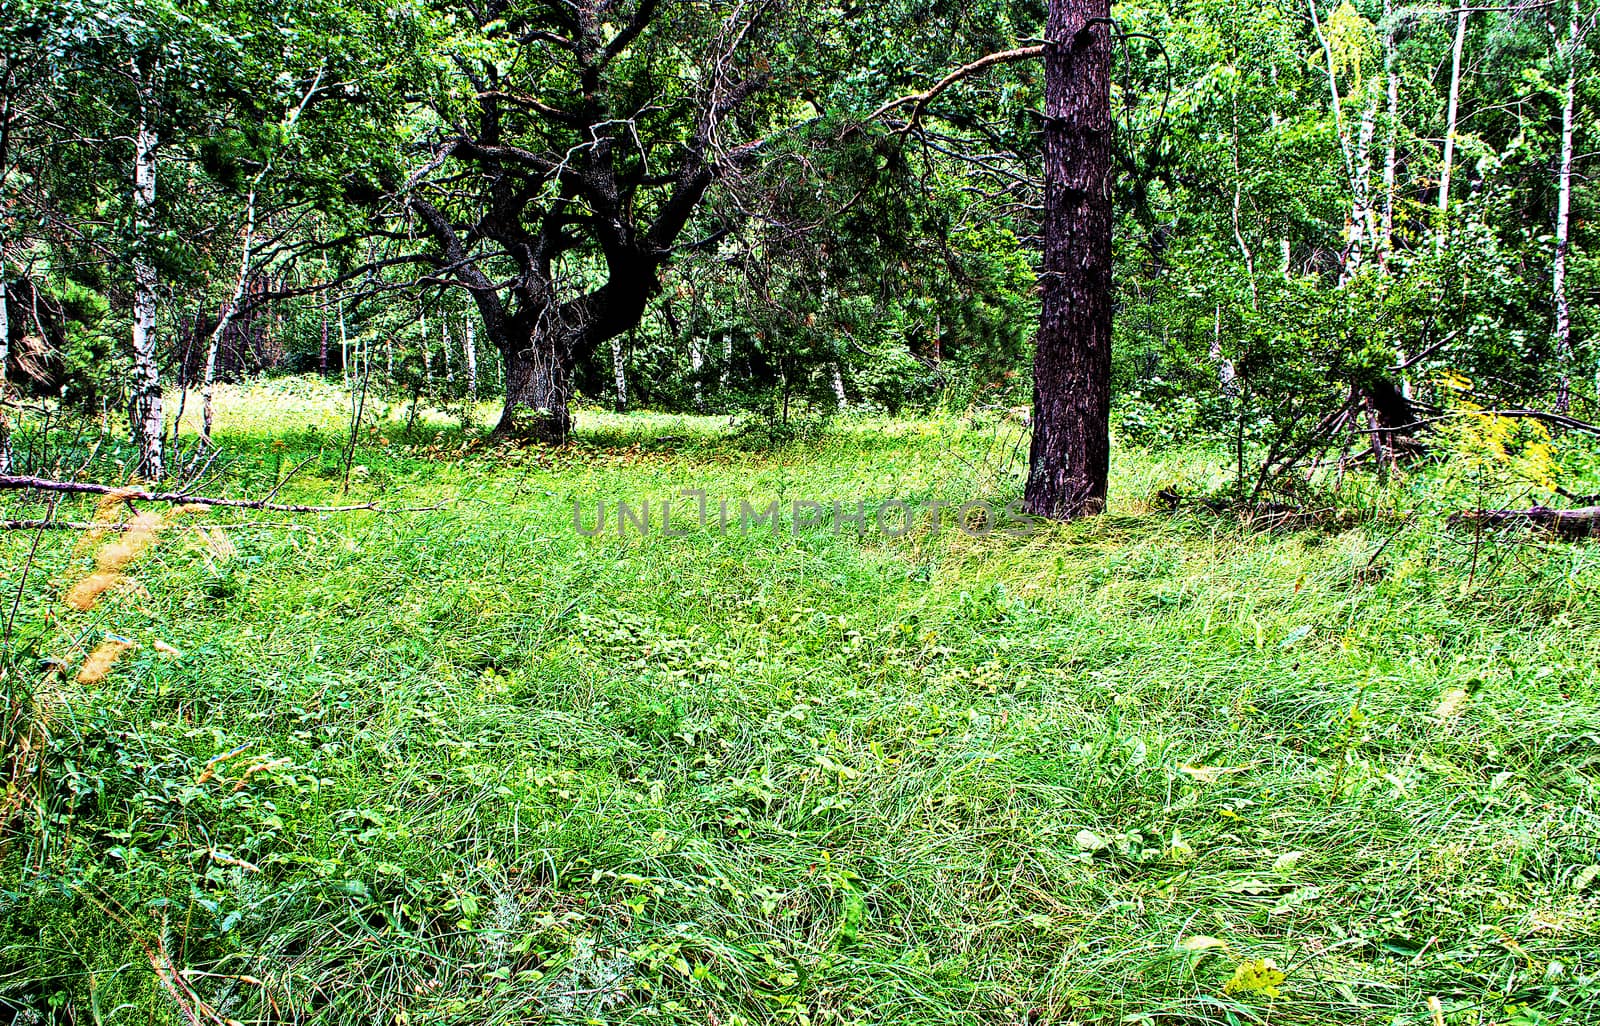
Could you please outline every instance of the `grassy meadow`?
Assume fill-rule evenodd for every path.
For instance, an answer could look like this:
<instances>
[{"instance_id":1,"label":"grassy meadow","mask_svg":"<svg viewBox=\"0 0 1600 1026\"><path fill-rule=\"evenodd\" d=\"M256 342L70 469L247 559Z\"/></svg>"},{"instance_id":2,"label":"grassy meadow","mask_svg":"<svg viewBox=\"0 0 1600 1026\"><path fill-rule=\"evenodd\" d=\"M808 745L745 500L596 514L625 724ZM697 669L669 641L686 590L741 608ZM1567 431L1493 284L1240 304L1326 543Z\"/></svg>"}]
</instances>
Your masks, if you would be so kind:
<instances>
[{"instance_id":1,"label":"grassy meadow","mask_svg":"<svg viewBox=\"0 0 1600 1026\"><path fill-rule=\"evenodd\" d=\"M293 379L227 389L218 412L220 452L202 491L312 504L379 502L386 510L325 514L179 509L145 531L6 531L0 538L0 618L17 609L4 656L7 821L0 845L0 1008L16 1022L54 1024L475 1023L885 1024L1580 1024L1600 1022L1600 545L1446 529L1465 492L1440 465L1345 481L1338 514L1288 528L1151 503L1160 488L1197 491L1226 470L1225 455L1116 449L1110 515L1026 532L918 528L900 537L815 526L799 532L689 527L686 537L588 536L597 501L659 501L685 488L750 502L1014 499L1027 449L1014 422L965 416L899 421L848 418L778 443L712 418L584 413L569 451L497 449L446 419L378 405L345 465L348 398L331 387ZM0 494L0 518L95 520L93 498L45 499ZM107 440L87 476L109 481L121 456ZM696 499L677 498L673 520L689 525Z\"/></svg>"}]
</instances>

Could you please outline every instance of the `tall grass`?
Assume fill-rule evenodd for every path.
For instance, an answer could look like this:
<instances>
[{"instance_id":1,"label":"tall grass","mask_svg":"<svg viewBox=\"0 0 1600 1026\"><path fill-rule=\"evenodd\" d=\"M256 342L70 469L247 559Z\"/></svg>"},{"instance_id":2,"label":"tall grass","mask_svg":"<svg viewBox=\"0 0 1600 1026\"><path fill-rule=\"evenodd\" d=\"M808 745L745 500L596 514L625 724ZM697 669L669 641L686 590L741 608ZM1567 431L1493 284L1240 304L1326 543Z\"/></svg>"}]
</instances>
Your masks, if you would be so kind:
<instances>
[{"instance_id":1,"label":"tall grass","mask_svg":"<svg viewBox=\"0 0 1600 1026\"><path fill-rule=\"evenodd\" d=\"M164 535L90 611L70 610L60 596L94 567L93 548L52 533L38 551L4 669L41 738L0 863L0 1006L32 1022L757 1023L1586 1023L1600 1021L1600 643L1600 549L1521 536L1475 538L1440 525L1441 471L1422 469L1361 498L1352 518L1297 531L1257 531L1231 517L1150 509L1156 489L1210 473L1208 453L1119 453L1111 515L1029 534L928 533L691 531L684 539L576 535L573 501L662 499L688 487L736 500L1013 497L1017 428L994 421L841 421L820 437L762 446L715 418L586 415L570 452L500 451L436 418L404 435L401 408L359 438L350 495L430 512L271 517L265 529L216 511ZM229 488L262 493L311 456L280 497L324 501L342 488L339 396L299 382L230 392L219 412ZM76 683L77 665L108 634L136 643L101 681ZM31 537L0 537L8 602Z\"/></svg>"}]
</instances>

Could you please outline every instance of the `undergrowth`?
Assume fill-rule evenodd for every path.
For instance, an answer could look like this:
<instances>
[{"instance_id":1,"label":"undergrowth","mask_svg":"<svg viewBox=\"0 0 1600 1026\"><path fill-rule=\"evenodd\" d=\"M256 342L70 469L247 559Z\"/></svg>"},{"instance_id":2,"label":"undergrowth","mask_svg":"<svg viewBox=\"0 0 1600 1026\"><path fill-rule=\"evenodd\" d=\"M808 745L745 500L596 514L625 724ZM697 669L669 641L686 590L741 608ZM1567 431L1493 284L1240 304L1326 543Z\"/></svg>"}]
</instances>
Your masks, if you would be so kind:
<instances>
[{"instance_id":1,"label":"undergrowth","mask_svg":"<svg viewBox=\"0 0 1600 1026\"><path fill-rule=\"evenodd\" d=\"M89 610L62 600L95 567L98 542L64 531L0 536L0 597L20 607L4 656L9 817L0 854L0 1005L17 1021L48 1023L967 1023L1578 1024L1600 1021L1600 547L1448 530L1438 513L1471 497L1442 465L1403 471L1381 488L1352 477L1340 501L1357 515L1303 530L1260 531L1227 514L1152 508L1159 488L1227 471L1226 456L1118 451L1111 515L1025 533L800 531L692 529L684 539L575 533L573 503L658 500L690 488L738 501L1014 498L1018 427L1000 421L836 421L821 435L762 445L718 418L586 415L570 451L504 450L437 417L406 427L403 407L365 427L346 467L338 396L296 381L227 391L219 411L224 468L209 488L303 502L369 501L412 513L177 515ZM10 496L6 516L92 519L94 504ZM81 666L109 638L130 641L99 679Z\"/></svg>"}]
</instances>

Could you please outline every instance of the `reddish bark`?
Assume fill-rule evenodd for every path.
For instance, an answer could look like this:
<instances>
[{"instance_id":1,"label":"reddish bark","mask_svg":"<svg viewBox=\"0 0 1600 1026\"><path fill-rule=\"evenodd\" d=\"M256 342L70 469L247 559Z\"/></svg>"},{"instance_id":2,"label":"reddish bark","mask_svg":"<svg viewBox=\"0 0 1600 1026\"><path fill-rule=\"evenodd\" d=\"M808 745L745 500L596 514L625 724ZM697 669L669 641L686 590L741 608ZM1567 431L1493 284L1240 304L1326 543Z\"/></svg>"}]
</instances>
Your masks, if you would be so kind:
<instances>
[{"instance_id":1,"label":"reddish bark","mask_svg":"<svg viewBox=\"0 0 1600 1026\"><path fill-rule=\"evenodd\" d=\"M1031 514L1062 520L1098 513L1105 508L1109 462L1112 225L1111 184L1112 151L1110 93L1111 34L1109 0L1051 0L1047 24L1044 150L1046 184L1041 314L1034 369L1034 415L1025 507Z\"/></svg>"}]
</instances>

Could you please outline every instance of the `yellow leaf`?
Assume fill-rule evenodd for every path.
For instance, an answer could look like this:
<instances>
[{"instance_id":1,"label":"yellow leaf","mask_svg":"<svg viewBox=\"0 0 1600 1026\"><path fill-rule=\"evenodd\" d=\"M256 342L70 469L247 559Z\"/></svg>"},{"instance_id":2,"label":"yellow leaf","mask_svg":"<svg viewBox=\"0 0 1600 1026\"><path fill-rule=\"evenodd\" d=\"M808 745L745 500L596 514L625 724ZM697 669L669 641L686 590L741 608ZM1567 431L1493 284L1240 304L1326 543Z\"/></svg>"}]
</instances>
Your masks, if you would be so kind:
<instances>
[{"instance_id":1,"label":"yellow leaf","mask_svg":"<svg viewBox=\"0 0 1600 1026\"><path fill-rule=\"evenodd\" d=\"M1253 959L1241 962L1223 989L1226 994L1259 994L1269 998L1277 998L1280 994L1280 986L1287 978L1272 959Z\"/></svg>"},{"instance_id":2,"label":"yellow leaf","mask_svg":"<svg viewBox=\"0 0 1600 1026\"><path fill-rule=\"evenodd\" d=\"M1182 938L1177 946L1180 950L1198 952L1220 948L1224 949L1228 946L1225 941L1215 937L1203 935L1196 935Z\"/></svg>"}]
</instances>

